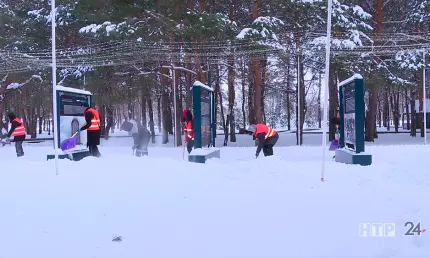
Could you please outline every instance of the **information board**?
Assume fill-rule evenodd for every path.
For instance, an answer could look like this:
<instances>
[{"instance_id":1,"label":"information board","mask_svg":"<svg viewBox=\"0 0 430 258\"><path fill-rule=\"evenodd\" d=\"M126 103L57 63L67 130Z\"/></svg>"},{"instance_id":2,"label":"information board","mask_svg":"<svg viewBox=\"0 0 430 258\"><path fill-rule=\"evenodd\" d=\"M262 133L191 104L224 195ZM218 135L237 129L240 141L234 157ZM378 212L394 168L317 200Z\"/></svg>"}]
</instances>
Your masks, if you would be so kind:
<instances>
[{"instance_id":1,"label":"information board","mask_svg":"<svg viewBox=\"0 0 430 258\"><path fill-rule=\"evenodd\" d=\"M57 98L57 111L58 109L57 118L58 124L54 126L56 126L58 137L58 146L60 146L63 141L71 137L80 128L86 123L84 115L86 108L82 106L83 101L91 105L92 96L91 92L86 91L62 86L56 86ZM86 148L87 134L82 132L75 136L78 140L79 148Z\"/></svg>"},{"instance_id":2,"label":"information board","mask_svg":"<svg viewBox=\"0 0 430 258\"><path fill-rule=\"evenodd\" d=\"M340 127L340 133L339 148L346 148L356 153L364 152L364 119L365 115L364 90L364 81L362 76L356 73L355 75L343 81L338 84L339 101Z\"/></svg>"},{"instance_id":3,"label":"information board","mask_svg":"<svg viewBox=\"0 0 430 258\"><path fill-rule=\"evenodd\" d=\"M211 142L211 111L210 104L211 104L209 92L205 90L201 90L201 122L202 142L202 146L209 146Z\"/></svg>"},{"instance_id":4,"label":"information board","mask_svg":"<svg viewBox=\"0 0 430 258\"><path fill-rule=\"evenodd\" d=\"M355 87L354 82L350 82L352 83L346 85L341 89L343 89L344 121L343 125L345 134L345 143L346 143L354 146L349 146L353 148L356 144L356 136L355 138L356 133L355 102Z\"/></svg>"},{"instance_id":5,"label":"information board","mask_svg":"<svg viewBox=\"0 0 430 258\"><path fill-rule=\"evenodd\" d=\"M59 96L60 108L59 110L60 116L84 116L84 113L85 109L80 105L84 102L90 103L89 102L89 97L81 94L66 92L59 92Z\"/></svg>"},{"instance_id":6,"label":"information board","mask_svg":"<svg viewBox=\"0 0 430 258\"><path fill-rule=\"evenodd\" d=\"M214 123L213 119L214 107L214 99L213 89L205 85L200 82L196 81L193 85L193 110L194 116L193 127L195 132L195 136L194 147L198 148L214 146Z\"/></svg>"}]
</instances>

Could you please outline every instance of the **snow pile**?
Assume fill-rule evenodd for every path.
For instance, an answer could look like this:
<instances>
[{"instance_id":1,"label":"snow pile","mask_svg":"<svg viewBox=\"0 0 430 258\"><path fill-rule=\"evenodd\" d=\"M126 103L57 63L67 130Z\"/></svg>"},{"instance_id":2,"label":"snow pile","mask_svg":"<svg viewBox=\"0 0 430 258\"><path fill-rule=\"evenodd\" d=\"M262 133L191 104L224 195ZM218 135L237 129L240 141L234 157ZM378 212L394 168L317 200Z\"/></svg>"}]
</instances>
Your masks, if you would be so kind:
<instances>
[{"instance_id":1,"label":"snow pile","mask_svg":"<svg viewBox=\"0 0 430 258\"><path fill-rule=\"evenodd\" d=\"M0 171L0 200L2 208L0 257L16 258L33 257L55 258L62 257L182 257L186 258L201 257L361 257L426 258L430 250L429 232L419 236L402 236L408 228L403 225L408 221L421 221L422 229L429 227L430 208L426 204L430 196L430 176L426 169L430 166L430 148L421 146L407 147L372 147L368 150L374 155L374 164L368 167L350 166L327 161L326 183L319 182L320 148L308 147L275 148L275 157L254 159L255 148L222 148L223 158L210 160L205 164L194 164L182 160L182 148L149 148L150 156L142 158L131 157L131 148L101 146L102 159L87 158L79 162L60 161L60 175L55 177L54 162L45 162L43 154L51 148L43 147L30 147L25 145L26 157L20 158L19 168L12 162L4 162ZM397 225L395 237L359 237L359 222L393 222ZM0 155L4 161L14 161L13 147L0 148Z\"/></svg>"}]
</instances>

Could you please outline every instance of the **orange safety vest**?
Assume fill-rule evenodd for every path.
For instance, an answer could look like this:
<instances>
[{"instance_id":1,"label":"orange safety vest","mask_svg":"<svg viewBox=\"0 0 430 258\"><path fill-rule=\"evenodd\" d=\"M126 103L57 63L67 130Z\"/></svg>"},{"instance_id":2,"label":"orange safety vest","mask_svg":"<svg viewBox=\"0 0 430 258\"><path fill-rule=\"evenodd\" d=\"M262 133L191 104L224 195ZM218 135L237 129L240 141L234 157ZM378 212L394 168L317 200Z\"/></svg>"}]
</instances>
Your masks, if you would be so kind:
<instances>
[{"instance_id":1,"label":"orange safety vest","mask_svg":"<svg viewBox=\"0 0 430 258\"><path fill-rule=\"evenodd\" d=\"M100 119L99 112L96 110L92 108L90 108L86 111L89 112L91 112L93 115L93 117L91 121L91 126L86 130L93 131L100 130Z\"/></svg>"},{"instance_id":2,"label":"orange safety vest","mask_svg":"<svg viewBox=\"0 0 430 258\"><path fill-rule=\"evenodd\" d=\"M256 130L254 134L256 136L261 133L265 133L265 139L266 139L275 135L276 133L276 131L272 128L263 124L257 124L256 126Z\"/></svg>"},{"instance_id":3,"label":"orange safety vest","mask_svg":"<svg viewBox=\"0 0 430 258\"><path fill-rule=\"evenodd\" d=\"M194 133L192 125L192 122L191 121L187 121L185 122L184 123L184 130L185 136L187 141L192 140L194 140Z\"/></svg>"},{"instance_id":4,"label":"orange safety vest","mask_svg":"<svg viewBox=\"0 0 430 258\"><path fill-rule=\"evenodd\" d=\"M21 119L17 118L16 118L11 122L15 121L19 123L21 125L17 127L16 127L12 133L11 136L22 136L26 135L26 133L25 129L24 124Z\"/></svg>"}]
</instances>

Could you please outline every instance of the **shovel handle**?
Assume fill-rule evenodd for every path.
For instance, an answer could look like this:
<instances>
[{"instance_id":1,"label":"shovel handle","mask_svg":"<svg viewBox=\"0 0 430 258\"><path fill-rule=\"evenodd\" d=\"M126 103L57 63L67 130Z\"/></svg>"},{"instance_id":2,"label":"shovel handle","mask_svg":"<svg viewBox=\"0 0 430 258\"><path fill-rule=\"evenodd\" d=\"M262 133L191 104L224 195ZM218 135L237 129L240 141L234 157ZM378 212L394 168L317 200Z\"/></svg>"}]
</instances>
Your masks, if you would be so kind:
<instances>
[{"instance_id":1,"label":"shovel handle","mask_svg":"<svg viewBox=\"0 0 430 258\"><path fill-rule=\"evenodd\" d=\"M73 138L77 135L77 132L76 132L70 137Z\"/></svg>"}]
</instances>

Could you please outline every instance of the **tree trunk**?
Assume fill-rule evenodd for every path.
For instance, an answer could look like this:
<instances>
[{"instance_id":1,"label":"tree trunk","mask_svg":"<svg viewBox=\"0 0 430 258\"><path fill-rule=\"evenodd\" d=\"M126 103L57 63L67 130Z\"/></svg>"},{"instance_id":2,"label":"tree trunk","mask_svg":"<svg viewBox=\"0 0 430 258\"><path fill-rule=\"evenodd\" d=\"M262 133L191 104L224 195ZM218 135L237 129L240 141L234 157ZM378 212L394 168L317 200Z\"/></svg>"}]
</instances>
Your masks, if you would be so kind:
<instances>
[{"instance_id":1,"label":"tree trunk","mask_svg":"<svg viewBox=\"0 0 430 258\"><path fill-rule=\"evenodd\" d=\"M235 127L234 104L235 106L235 90L234 83L235 77L234 70L233 65L234 67L234 58L232 54L228 59L228 111L228 116L230 120L229 124L230 126L230 141L232 142L236 142Z\"/></svg>"},{"instance_id":2,"label":"tree trunk","mask_svg":"<svg viewBox=\"0 0 430 258\"><path fill-rule=\"evenodd\" d=\"M297 145L299 145L299 138L300 140L300 145L304 144L303 143L303 130L305 111L305 95L304 74L304 69L302 60L301 55L297 56L297 65L298 69L297 74L297 79L300 85L297 89L297 101L300 94L300 107L297 102L297 106L296 110L297 122L297 126L300 130L300 134L299 136L299 131L297 128L296 132L296 135ZM298 114L300 114L300 118L299 120Z\"/></svg>"},{"instance_id":3,"label":"tree trunk","mask_svg":"<svg viewBox=\"0 0 430 258\"><path fill-rule=\"evenodd\" d=\"M248 120L250 124L254 124L256 123L255 108L255 93L254 95L255 87L255 77L253 72L248 73L250 77L249 81L248 94ZM252 62L250 65L250 69L252 72Z\"/></svg>"},{"instance_id":4,"label":"tree trunk","mask_svg":"<svg viewBox=\"0 0 430 258\"><path fill-rule=\"evenodd\" d=\"M215 111L214 109L215 124L216 130L218 129L218 125L217 120L218 122L219 108L219 104L218 97L219 99L218 93L219 89L218 88L219 86L217 82L218 82L219 72L219 66L220 65L216 64L213 66L215 67L214 71L215 71L214 91L214 104Z\"/></svg>"},{"instance_id":5,"label":"tree trunk","mask_svg":"<svg viewBox=\"0 0 430 258\"><path fill-rule=\"evenodd\" d=\"M161 133L162 129L162 117L161 112L162 114L161 105L161 96L157 96L157 118L158 132Z\"/></svg>"},{"instance_id":6,"label":"tree trunk","mask_svg":"<svg viewBox=\"0 0 430 258\"><path fill-rule=\"evenodd\" d=\"M410 109L410 103L408 103L408 91L409 90L405 89L405 97L406 109L407 123L406 121L407 125L407 130L411 130L411 125L410 120L411 122Z\"/></svg>"},{"instance_id":7,"label":"tree trunk","mask_svg":"<svg viewBox=\"0 0 430 258\"><path fill-rule=\"evenodd\" d=\"M155 130L153 106L152 99L150 95L148 95L147 101L149 116L149 124L151 135L152 143L155 143Z\"/></svg>"},{"instance_id":8,"label":"tree trunk","mask_svg":"<svg viewBox=\"0 0 430 258\"><path fill-rule=\"evenodd\" d=\"M109 139L110 134L111 130L114 126L114 119L113 112L114 108L112 105L108 105L107 107L106 105L106 122L105 137L104 137L106 140Z\"/></svg>"},{"instance_id":9,"label":"tree trunk","mask_svg":"<svg viewBox=\"0 0 430 258\"><path fill-rule=\"evenodd\" d=\"M141 102L140 100L141 108L141 123L143 126L143 127L147 128L147 96L146 89L144 89L141 93ZM146 86L147 85L143 86L146 87Z\"/></svg>"},{"instance_id":10,"label":"tree trunk","mask_svg":"<svg viewBox=\"0 0 430 258\"><path fill-rule=\"evenodd\" d=\"M417 118L416 108L415 103L416 97L416 93L412 88L411 90L411 99L410 103L411 107L411 130L410 134L412 137L416 137Z\"/></svg>"},{"instance_id":11,"label":"tree trunk","mask_svg":"<svg viewBox=\"0 0 430 258\"><path fill-rule=\"evenodd\" d=\"M330 81L328 86L329 88L329 112L330 118L332 117L336 117L338 112L337 111L338 106L339 108L338 89L337 85L338 79L337 67L333 67L333 72L330 73ZM335 125L331 123L329 125L329 141L332 141L334 138L335 140L336 125Z\"/></svg>"},{"instance_id":12,"label":"tree trunk","mask_svg":"<svg viewBox=\"0 0 430 258\"><path fill-rule=\"evenodd\" d=\"M0 88L0 137L4 137L3 136L1 128L5 128L5 124L3 122L3 113L4 113L6 97L5 94L7 87L11 82L7 79L6 80L6 81L2 83L1 82Z\"/></svg>"},{"instance_id":13,"label":"tree trunk","mask_svg":"<svg viewBox=\"0 0 430 258\"><path fill-rule=\"evenodd\" d=\"M260 66L260 61L258 56L254 54L251 58L252 62L252 68L254 76L254 105L255 119L255 123L262 123L262 117L261 113L262 109L261 107L262 91L261 92L262 76ZM251 13L252 21L256 20L259 16L260 0L252 0L252 11Z\"/></svg>"},{"instance_id":14,"label":"tree trunk","mask_svg":"<svg viewBox=\"0 0 430 258\"><path fill-rule=\"evenodd\" d=\"M290 69L291 61L290 57L288 57L287 72L287 92L286 96L287 100L286 99L287 113L287 127L288 131L291 131L291 109L290 92L292 88L291 85Z\"/></svg>"},{"instance_id":15,"label":"tree trunk","mask_svg":"<svg viewBox=\"0 0 430 258\"><path fill-rule=\"evenodd\" d=\"M376 133L376 116L377 108L378 92L378 88L376 84L373 84L371 88L370 89L369 108L368 123L368 130L366 130L366 137L365 137L367 141L374 141ZM376 0L376 10L375 8L376 13L375 17L376 21L376 36L381 35L383 27L383 0Z\"/></svg>"},{"instance_id":16,"label":"tree trunk","mask_svg":"<svg viewBox=\"0 0 430 258\"><path fill-rule=\"evenodd\" d=\"M389 94L387 86L385 89L384 100L384 104L386 120L385 119L386 123L387 131L390 131L391 121L390 113L389 98Z\"/></svg>"},{"instance_id":17,"label":"tree trunk","mask_svg":"<svg viewBox=\"0 0 430 258\"><path fill-rule=\"evenodd\" d=\"M222 120L222 124L224 132L224 139L223 146L227 146L228 142L228 133L229 135L228 128L228 116L227 118L227 122L224 116L224 112L223 103L222 93L220 83L219 68L217 64L216 73L217 73L216 86L218 97L220 108L221 116Z\"/></svg>"},{"instance_id":18,"label":"tree trunk","mask_svg":"<svg viewBox=\"0 0 430 258\"><path fill-rule=\"evenodd\" d=\"M191 109L192 105L192 92L191 88L192 84L192 74L188 72L187 72L185 76L186 76L185 80L186 94L186 107L187 109ZM185 67L189 70L191 70L191 53L185 53ZM194 0L187 0L187 7L188 11L194 11ZM189 25L189 21L187 19L184 21L185 25Z\"/></svg>"},{"instance_id":19,"label":"tree trunk","mask_svg":"<svg viewBox=\"0 0 430 258\"><path fill-rule=\"evenodd\" d=\"M41 114L39 114L38 120L39 124L38 133L40 136L43 132L43 127L44 117L42 112Z\"/></svg>"},{"instance_id":20,"label":"tree trunk","mask_svg":"<svg viewBox=\"0 0 430 258\"><path fill-rule=\"evenodd\" d=\"M397 91L394 96L394 103L393 112L395 131L397 132L399 131L400 119L400 93L401 92Z\"/></svg>"},{"instance_id":21,"label":"tree trunk","mask_svg":"<svg viewBox=\"0 0 430 258\"><path fill-rule=\"evenodd\" d=\"M246 80L245 63L245 59L243 56L241 66L242 84L242 114L243 124L243 128L246 129L246 113L245 111L246 93L245 89L246 85Z\"/></svg>"},{"instance_id":22,"label":"tree trunk","mask_svg":"<svg viewBox=\"0 0 430 258\"><path fill-rule=\"evenodd\" d=\"M169 111L169 107L170 103L169 98L169 94L168 87L169 83L168 79L164 76L161 76L162 92L162 99L161 103L162 107L161 106L162 112L162 144L166 144L170 141L169 140L168 136L171 131L171 121L172 119L171 114ZM162 72L164 75L169 76L169 69L167 68L162 68Z\"/></svg>"},{"instance_id":23,"label":"tree trunk","mask_svg":"<svg viewBox=\"0 0 430 258\"><path fill-rule=\"evenodd\" d=\"M426 112L424 109L423 101L425 101L423 98L423 90L422 86L420 87L418 87L419 99L419 106L421 123L420 124L420 133L421 137L424 137L425 126L424 121L424 116ZM419 73L419 80L420 84L418 85L423 85L424 77L424 67Z\"/></svg>"},{"instance_id":24,"label":"tree trunk","mask_svg":"<svg viewBox=\"0 0 430 258\"><path fill-rule=\"evenodd\" d=\"M98 111L99 111L100 118L101 134L101 135L105 136L106 133L105 130L106 129L105 124L106 124L105 121L106 116L105 115L105 105L101 105Z\"/></svg>"},{"instance_id":25,"label":"tree trunk","mask_svg":"<svg viewBox=\"0 0 430 258\"><path fill-rule=\"evenodd\" d=\"M378 105L377 109L378 119L379 126L380 128L382 127L383 115L382 115L383 113L381 105L381 101L379 99L378 101Z\"/></svg>"},{"instance_id":26,"label":"tree trunk","mask_svg":"<svg viewBox=\"0 0 430 258\"><path fill-rule=\"evenodd\" d=\"M262 76L261 87L261 107L262 119L264 123L267 123L265 111L265 86L266 82L267 66L267 56L265 55L264 54L263 59L261 62L262 72L261 71ZM273 124L272 126L274 126Z\"/></svg>"},{"instance_id":27,"label":"tree trunk","mask_svg":"<svg viewBox=\"0 0 430 258\"><path fill-rule=\"evenodd\" d=\"M229 126L230 124L230 141L232 142L236 142L236 138L235 129L236 125L235 120L234 105L235 107L235 94L235 69L234 71L235 64L234 53L234 49L235 48L231 47L230 48L231 55L228 56L228 69L227 67L228 75L228 105L229 109L228 112L230 121ZM229 1L229 18L230 22L234 22L234 6L233 1ZM235 38L230 39L233 41L234 39Z\"/></svg>"},{"instance_id":28,"label":"tree trunk","mask_svg":"<svg viewBox=\"0 0 430 258\"><path fill-rule=\"evenodd\" d=\"M323 127L321 125L322 116L321 115L321 87L322 89L321 80L321 73L319 73L319 83L318 90L319 88L318 93L318 101L317 99L318 105L318 128L319 128Z\"/></svg>"},{"instance_id":29,"label":"tree trunk","mask_svg":"<svg viewBox=\"0 0 430 258\"><path fill-rule=\"evenodd\" d=\"M254 76L254 105L255 123L259 124L263 122L262 120L261 111L261 97L262 99L261 90L261 72L259 64L258 56L252 56L252 68Z\"/></svg>"},{"instance_id":30,"label":"tree trunk","mask_svg":"<svg viewBox=\"0 0 430 258\"><path fill-rule=\"evenodd\" d=\"M174 118L174 132L176 141L175 146L182 146L182 141L181 118L181 111L178 104L182 100L178 97L180 94L179 87L178 87L181 75L180 70L174 69L172 71L172 91L171 89L172 97L172 102L173 106L172 110ZM171 30L170 35L171 51L174 52L174 44L176 40L175 35L173 30ZM172 56L172 63L174 67L178 67L179 65L177 56L174 53ZM176 13L180 12L178 4L176 7Z\"/></svg>"}]
</instances>

